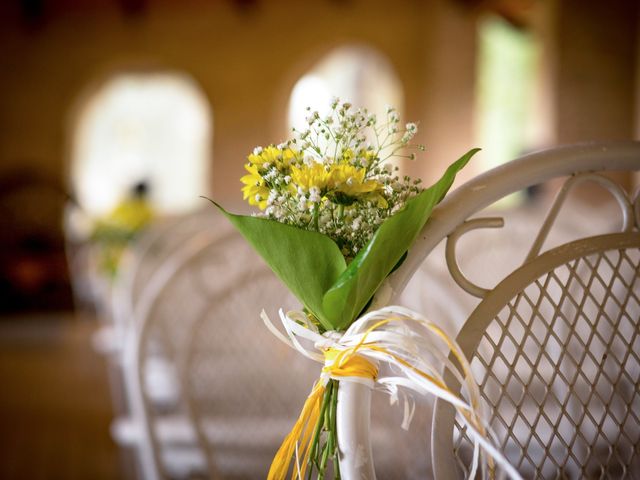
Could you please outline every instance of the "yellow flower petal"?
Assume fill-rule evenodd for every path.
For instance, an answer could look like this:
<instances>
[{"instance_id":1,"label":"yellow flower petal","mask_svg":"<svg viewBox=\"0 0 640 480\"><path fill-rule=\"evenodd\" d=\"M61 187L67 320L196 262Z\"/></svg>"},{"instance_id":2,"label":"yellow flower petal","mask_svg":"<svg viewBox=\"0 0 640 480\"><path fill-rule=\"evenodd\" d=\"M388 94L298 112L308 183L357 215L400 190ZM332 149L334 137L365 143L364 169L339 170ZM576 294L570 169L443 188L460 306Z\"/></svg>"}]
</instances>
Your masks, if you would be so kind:
<instances>
[{"instance_id":1,"label":"yellow flower petal","mask_svg":"<svg viewBox=\"0 0 640 480\"><path fill-rule=\"evenodd\" d=\"M374 180L363 180L367 171L363 168L357 168L353 166L341 164L343 165L333 165L331 169L330 176L329 188L349 196L357 196L361 194L369 193L377 190L381 188L380 184Z\"/></svg>"},{"instance_id":2,"label":"yellow flower petal","mask_svg":"<svg viewBox=\"0 0 640 480\"><path fill-rule=\"evenodd\" d=\"M314 163L310 166L306 165L299 167L291 166L291 175L292 183L306 191L308 191L313 187L315 187L322 191L326 188L330 179L330 175L322 164L318 163Z\"/></svg>"}]
</instances>

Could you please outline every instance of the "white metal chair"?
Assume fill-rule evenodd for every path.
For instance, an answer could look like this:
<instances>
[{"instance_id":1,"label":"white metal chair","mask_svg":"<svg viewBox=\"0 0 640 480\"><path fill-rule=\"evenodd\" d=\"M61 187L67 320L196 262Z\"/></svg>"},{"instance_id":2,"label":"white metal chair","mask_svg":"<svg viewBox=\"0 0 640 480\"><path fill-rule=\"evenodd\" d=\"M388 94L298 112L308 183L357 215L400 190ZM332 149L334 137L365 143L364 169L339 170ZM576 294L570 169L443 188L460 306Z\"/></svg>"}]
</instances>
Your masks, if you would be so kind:
<instances>
[{"instance_id":1,"label":"white metal chair","mask_svg":"<svg viewBox=\"0 0 640 480\"><path fill-rule=\"evenodd\" d=\"M170 217L156 221L145 230L131 247L125 250L120 262L118 276L115 280L111 297L112 342L106 349L118 350L122 343L122 339L135 315L136 303L158 269L187 241L202 231L216 232L221 237L228 233L231 229L226 219L208 209L174 217Z\"/></svg>"},{"instance_id":2,"label":"white metal chair","mask_svg":"<svg viewBox=\"0 0 640 480\"><path fill-rule=\"evenodd\" d=\"M93 338L96 349L109 357L113 380L112 385L113 391L122 390L121 385L122 349L128 334L136 335L136 329L133 324L136 314L137 303L156 272L191 238L202 232L211 232L211 239L221 238L231 230L223 217L208 212L198 211L184 215L162 219L150 225L132 245L124 251L119 267L118 275L112 287L109 317L104 319L104 324L96 333ZM171 390L175 389L168 383L159 378L156 397L161 401L165 401L174 395ZM125 415L128 411L125 391L115 398L119 398L117 412Z\"/></svg>"},{"instance_id":3,"label":"white metal chair","mask_svg":"<svg viewBox=\"0 0 640 480\"><path fill-rule=\"evenodd\" d=\"M219 231L205 229L184 242L152 276L137 305L133 322L128 330L123 355L123 369L132 413L125 425L121 421L116 427L117 431L131 434L131 441L138 450L143 478L184 478L205 468L204 457L198 448L194 428L186 409L181 380L178 374L185 355L184 344L194 321L207 310L207 298L223 285L218 275L225 273L229 279L233 277L233 262L226 256L228 244L240 241L234 232L222 236ZM209 277L208 272L212 270L217 274L214 278Z\"/></svg>"},{"instance_id":4,"label":"white metal chair","mask_svg":"<svg viewBox=\"0 0 640 480\"><path fill-rule=\"evenodd\" d=\"M145 430L144 409L140 407L139 388L135 379L137 375L134 349L142 329L137 319L144 318L144 309L148 308L148 298L170 279L175 263L182 257L180 251L203 244L207 245L223 239L231 230L225 219L210 210L176 217L168 218L150 226L132 247L126 251L121 261L120 271L113 288L111 314L94 339L99 351L107 356L116 416L112 424L112 435L115 441L127 451L147 452L152 451ZM180 402L180 385L170 359L155 354L146 365L145 376L145 390L149 404L156 408L166 409L177 408ZM193 430L182 422L165 422L162 428L162 435L175 443L175 439L187 437L194 441ZM193 463L194 455L192 449L187 448L177 451L179 465Z\"/></svg>"},{"instance_id":5,"label":"white metal chair","mask_svg":"<svg viewBox=\"0 0 640 480\"><path fill-rule=\"evenodd\" d=\"M297 413L317 375L317 366L312 362L299 358L295 352L276 340L258 318L260 309L265 308L272 317L277 316L277 307L293 307L297 303L272 273L254 254L245 260L254 262L256 267L236 280L231 281L211 300L209 309L198 319L189 333L182 373L184 388L200 444L206 453L209 478L260 478L265 475L275 451L295 421Z\"/></svg>"},{"instance_id":6,"label":"white metal chair","mask_svg":"<svg viewBox=\"0 0 640 480\"><path fill-rule=\"evenodd\" d=\"M490 421L500 448L525 478L630 478L640 473L640 232L640 195L632 196L610 179L594 172L640 170L640 143L631 142L566 147L533 154L477 177L454 192L437 208L403 266L389 278L390 289L397 297L425 257L447 236L446 259L452 277L459 287L480 301L460 330L458 341L471 364L490 415ZM491 289L475 284L459 269L456 251L458 238L475 228L502 226L501 218L471 217L507 195L558 177L568 177L537 234L531 235L532 245L522 264L506 274ZM602 187L613 196L620 212L617 232L606 231L565 243L542 253L542 247L568 195L577 185L589 183ZM466 472L472 444L455 419L453 410L439 400L434 408L432 444L434 477L438 479L458 478Z\"/></svg>"}]
</instances>

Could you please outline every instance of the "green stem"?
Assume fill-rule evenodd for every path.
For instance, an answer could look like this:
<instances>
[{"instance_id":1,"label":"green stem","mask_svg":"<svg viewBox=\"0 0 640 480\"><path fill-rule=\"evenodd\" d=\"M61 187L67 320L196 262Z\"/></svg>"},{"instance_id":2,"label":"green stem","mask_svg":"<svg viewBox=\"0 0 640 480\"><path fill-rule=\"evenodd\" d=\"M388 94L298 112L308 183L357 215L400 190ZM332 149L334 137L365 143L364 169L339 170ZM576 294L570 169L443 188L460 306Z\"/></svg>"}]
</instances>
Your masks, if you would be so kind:
<instances>
[{"instance_id":1,"label":"green stem","mask_svg":"<svg viewBox=\"0 0 640 480\"><path fill-rule=\"evenodd\" d=\"M319 453L318 452L320 436L321 431L323 430L324 424L325 413L330 402L333 385L331 381L327 384L327 388L323 395L323 399L317 425L314 432L310 452L308 468L309 468L309 478L311 478L312 468L314 462L318 468L319 467L318 458Z\"/></svg>"},{"instance_id":2,"label":"green stem","mask_svg":"<svg viewBox=\"0 0 640 480\"><path fill-rule=\"evenodd\" d=\"M313 218L313 222L315 231L319 231L319 202L314 203Z\"/></svg>"},{"instance_id":3,"label":"green stem","mask_svg":"<svg viewBox=\"0 0 640 480\"><path fill-rule=\"evenodd\" d=\"M332 461L334 468L334 478L339 479L340 477L339 462L339 452L337 438L337 429L336 418L339 382L335 381L334 387L332 390L332 398L329 407L329 429L330 441L332 448L331 455L332 453Z\"/></svg>"},{"instance_id":4,"label":"green stem","mask_svg":"<svg viewBox=\"0 0 640 480\"><path fill-rule=\"evenodd\" d=\"M318 480L319 480L323 479L325 474L327 461L329 456L330 444L328 440L324 445L322 451L322 456L320 464L318 471Z\"/></svg>"}]
</instances>

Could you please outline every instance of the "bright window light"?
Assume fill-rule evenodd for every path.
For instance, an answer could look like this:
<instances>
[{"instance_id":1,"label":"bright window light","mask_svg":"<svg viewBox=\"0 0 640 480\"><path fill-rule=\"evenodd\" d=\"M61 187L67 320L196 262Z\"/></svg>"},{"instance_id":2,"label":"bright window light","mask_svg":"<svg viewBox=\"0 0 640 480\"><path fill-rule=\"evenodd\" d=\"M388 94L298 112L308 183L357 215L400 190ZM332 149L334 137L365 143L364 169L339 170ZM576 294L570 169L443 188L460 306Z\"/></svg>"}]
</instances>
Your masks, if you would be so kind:
<instances>
[{"instance_id":1,"label":"bright window light","mask_svg":"<svg viewBox=\"0 0 640 480\"><path fill-rule=\"evenodd\" d=\"M479 45L477 95L477 107L478 144L482 146L487 169L504 163L521 155L532 146L529 138L534 126L534 97L537 78L537 63L538 47L534 37L530 32L514 27L500 17L489 15L481 20L479 27Z\"/></svg>"},{"instance_id":2,"label":"bright window light","mask_svg":"<svg viewBox=\"0 0 640 480\"><path fill-rule=\"evenodd\" d=\"M71 180L80 205L90 214L99 215L109 211L131 192L132 187L142 181L148 183L150 200L157 211L163 213L175 213L191 209L202 203L198 196L207 194L209 182L210 150L212 130L211 114L206 98L192 79L186 75L169 73L126 73L115 76L108 81L85 102L77 117L72 138Z\"/></svg>"},{"instance_id":3,"label":"bright window light","mask_svg":"<svg viewBox=\"0 0 640 480\"><path fill-rule=\"evenodd\" d=\"M332 97L337 97L344 101L349 101L356 107L365 107L380 118L384 118L387 104L396 107L401 115L403 99L402 86L390 62L382 55L370 47L362 46L343 46L331 52L300 78L292 91L289 104L289 127L303 129L307 126L305 119L308 115L306 107L316 110L321 114L327 114Z\"/></svg>"}]
</instances>

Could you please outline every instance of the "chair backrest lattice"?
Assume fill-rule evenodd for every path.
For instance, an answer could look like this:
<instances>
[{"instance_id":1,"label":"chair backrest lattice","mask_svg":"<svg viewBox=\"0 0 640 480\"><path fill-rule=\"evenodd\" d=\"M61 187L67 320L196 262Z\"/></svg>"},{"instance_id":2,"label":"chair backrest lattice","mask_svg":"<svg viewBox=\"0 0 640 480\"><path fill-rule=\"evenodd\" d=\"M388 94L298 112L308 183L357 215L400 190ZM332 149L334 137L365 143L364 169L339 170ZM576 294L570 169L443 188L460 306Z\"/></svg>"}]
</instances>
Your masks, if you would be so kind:
<instances>
[{"instance_id":1,"label":"chair backrest lattice","mask_svg":"<svg viewBox=\"0 0 640 480\"><path fill-rule=\"evenodd\" d=\"M477 302L459 325L457 341L469 360L497 446L524 478L640 478L640 192L630 193L600 171L640 171L640 142L621 142L564 147L532 154L476 178L454 192L437 207L403 266L388 279L390 290L397 296L428 254L430 264L437 245L446 238L445 258L451 280ZM517 243L530 250L521 263L510 266L487 286L488 269L477 274L482 287L468 279L457 263L463 257L474 260L483 253L476 243L461 253L456 251L458 239L471 229L503 227L504 220L484 211L506 196L535 185L566 178L541 223L532 223L522 239L502 234L493 254L505 253L496 270L504 270ZM473 453L472 443L453 409L442 401L435 401L431 442L434 479L466 478ZM612 209L600 204L589 208L570 194L585 183L596 187L594 198L604 199L596 190L610 193ZM558 220L560 211L565 211L564 224ZM542 249L552 239L553 249ZM457 384L451 376L445 376L446 381Z\"/></svg>"},{"instance_id":2,"label":"chair backrest lattice","mask_svg":"<svg viewBox=\"0 0 640 480\"><path fill-rule=\"evenodd\" d=\"M469 357L483 396L491 412L490 423L508 459L526 478L624 478L640 469L640 234L621 234L579 241L570 249L550 252L507 278L491 292L465 325L459 338ZM472 446L464 429L456 420L453 438L453 447L459 471L466 474Z\"/></svg>"},{"instance_id":3,"label":"chair backrest lattice","mask_svg":"<svg viewBox=\"0 0 640 480\"><path fill-rule=\"evenodd\" d=\"M136 307L136 303L158 269L176 253L182 246L199 233L204 231L215 232L221 239L231 231L225 219L214 211L198 211L189 214L161 220L154 223L147 228L132 246L125 251L119 266L119 272L115 282L112 297L112 307L113 320L119 328L128 328Z\"/></svg>"},{"instance_id":4,"label":"chair backrest lattice","mask_svg":"<svg viewBox=\"0 0 640 480\"><path fill-rule=\"evenodd\" d=\"M256 260L257 270L240 278L209 300L209 309L190 329L183 374L186 395L197 431L200 444L206 451L210 474L215 473L220 478L258 478L266 473L273 455L295 421L297 414L318 374L318 366L274 338L258 317L263 308L275 322L278 308L292 308L298 304L271 271Z\"/></svg>"},{"instance_id":5,"label":"chair backrest lattice","mask_svg":"<svg viewBox=\"0 0 640 480\"><path fill-rule=\"evenodd\" d=\"M226 234L210 229L206 229L185 241L183 245L167 259L152 277L136 306L136 316L125 352L129 373L129 383L136 412L144 421L149 447L142 457L146 478L169 478L172 466L163 460L166 446L175 441L163 439L163 425L170 425L172 433L177 432L176 441L195 449L197 441L188 412L181 373L187 354L186 348L190 333L199 319L206 315L211 306L211 299L216 297L225 288L225 282L236 282L244 276L256 272L255 265L250 262L238 262L228 253L233 252L240 257L253 254L238 233L231 231ZM197 460L197 468L202 468L202 461Z\"/></svg>"}]
</instances>

